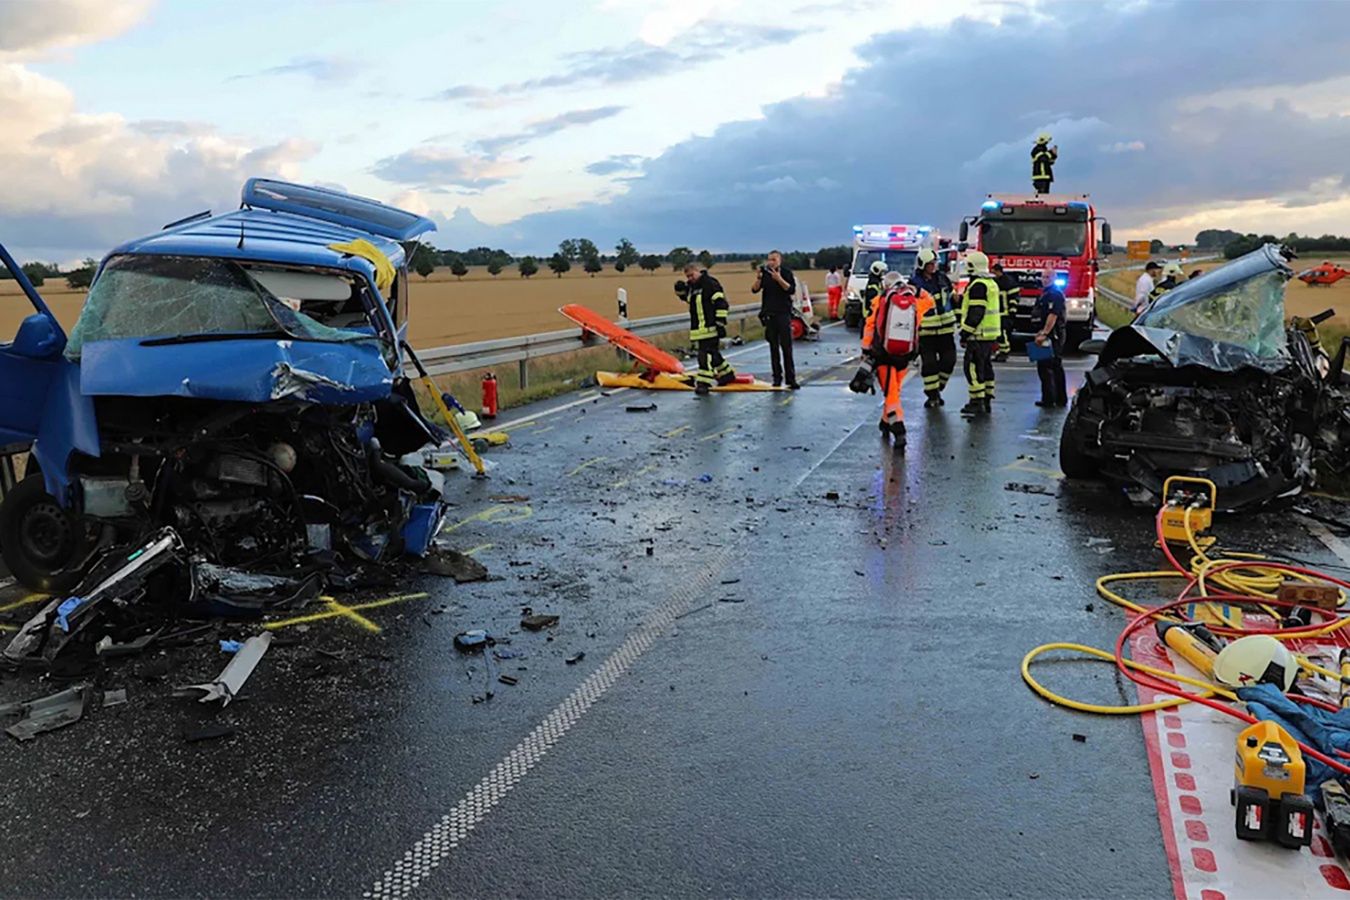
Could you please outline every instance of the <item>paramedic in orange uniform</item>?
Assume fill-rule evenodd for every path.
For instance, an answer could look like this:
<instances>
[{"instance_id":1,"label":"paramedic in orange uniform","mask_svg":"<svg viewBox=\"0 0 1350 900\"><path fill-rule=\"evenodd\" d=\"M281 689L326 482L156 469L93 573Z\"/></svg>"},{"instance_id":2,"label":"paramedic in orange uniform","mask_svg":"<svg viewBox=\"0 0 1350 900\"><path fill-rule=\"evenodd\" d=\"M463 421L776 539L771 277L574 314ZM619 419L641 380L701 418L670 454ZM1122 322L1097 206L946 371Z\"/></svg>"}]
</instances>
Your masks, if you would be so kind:
<instances>
[{"instance_id":1,"label":"paramedic in orange uniform","mask_svg":"<svg viewBox=\"0 0 1350 900\"><path fill-rule=\"evenodd\" d=\"M934 299L929 293L910 284L904 284L900 272L889 272L882 278L883 295L870 312L863 329L862 342L865 364L850 382L850 389L857 394L873 390L873 377L886 399L878 430L893 437L896 449L903 449L907 443L901 400L903 383L908 367L918 355L918 323L935 305ZM889 316L902 314L898 307L908 297L913 304L912 327L907 335L911 350L897 357L887 351Z\"/></svg>"}]
</instances>

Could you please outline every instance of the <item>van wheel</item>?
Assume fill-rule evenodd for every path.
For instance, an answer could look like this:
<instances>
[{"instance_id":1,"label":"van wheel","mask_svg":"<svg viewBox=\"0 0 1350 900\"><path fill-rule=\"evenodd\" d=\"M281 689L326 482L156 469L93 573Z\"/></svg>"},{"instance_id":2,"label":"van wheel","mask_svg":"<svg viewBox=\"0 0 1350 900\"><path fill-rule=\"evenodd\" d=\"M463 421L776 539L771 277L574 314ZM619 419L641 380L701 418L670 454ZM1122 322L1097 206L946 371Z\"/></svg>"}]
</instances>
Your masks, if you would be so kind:
<instances>
[{"instance_id":1,"label":"van wheel","mask_svg":"<svg viewBox=\"0 0 1350 900\"><path fill-rule=\"evenodd\" d=\"M50 593L61 593L74 587L83 576L83 565L92 544L80 518L63 508L46 492L43 478L31 475L15 486L0 505L0 552L6 565L20 583L32 590Z\"/></svg>"},{"instance_id":2,"label":"van wheel","mask_svg":"<svg viewBox=\"0 0 1350 900\"><path fill-rule=\"evenodd\" d=\"M1086 438L1075 410L1071 410L1063 426L1059 449L1059 458L1061 469L1067 478L1075 480L1083 480L1097 478L1100 472L1098 462L1085 452Z\"/></svg>"}]
</instances>

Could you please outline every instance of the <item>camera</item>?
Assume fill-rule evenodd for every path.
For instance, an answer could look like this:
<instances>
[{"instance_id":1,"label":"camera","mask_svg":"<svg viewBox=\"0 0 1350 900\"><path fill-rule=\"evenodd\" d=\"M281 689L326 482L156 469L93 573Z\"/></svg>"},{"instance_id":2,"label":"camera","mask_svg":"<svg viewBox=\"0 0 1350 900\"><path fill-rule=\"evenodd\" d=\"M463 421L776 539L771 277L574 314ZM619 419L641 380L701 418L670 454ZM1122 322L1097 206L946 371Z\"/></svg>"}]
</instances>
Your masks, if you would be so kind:
<instances>
[{"instance_id":1,"label":"camera","mask_svg":"<svg viewBox=\"0 0 1350 900\"><path fill-rule=\"evenodd\" d=\"M689 285L687 281L682 279L676 281L674 285L674 292L682 299L687 298L689 291Z\"/></svg>"}]
</instances>

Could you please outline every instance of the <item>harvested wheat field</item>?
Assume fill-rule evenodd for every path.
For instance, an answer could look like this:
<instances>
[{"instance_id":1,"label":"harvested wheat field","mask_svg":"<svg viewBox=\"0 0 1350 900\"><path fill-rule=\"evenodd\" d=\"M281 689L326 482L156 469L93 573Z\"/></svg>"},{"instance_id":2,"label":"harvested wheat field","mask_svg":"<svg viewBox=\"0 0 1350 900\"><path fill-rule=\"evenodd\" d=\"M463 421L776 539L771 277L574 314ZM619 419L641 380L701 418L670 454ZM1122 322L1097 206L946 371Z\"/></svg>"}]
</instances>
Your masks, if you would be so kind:
<instances>
[{"instance_id":1,"label":"harvested wheat field","mask_svg":"<svg viewBox=\"0 0 1350 900\"><path fill-rule=\"evenodd\" d=\"M616 293L620 287L627 289L630 319L677 313L686 309L671 289L677 276L668 266L652 274L633 269L621 274L609 269L591 278L577 267L559 279L546 269L529 279L522 279L513 267L492 278L484 268L474 268L461 281L443 267L426 279L412 275L410 335L414 347L425 348L559 330L574 327L556 311L563 304L580 303L611 317L617 316ZM38 290L67 330L77 319L85 298L84 290L73 290L55 278ZM13 335L20 320L32 311L13 282L0 282L0 341ZM714 267L711 272L722 281L732 306L753 302L749 288L754 276L747 262ZM824 272L802 273L813 292L824 291Z\"/></svg>"}]
</instances>

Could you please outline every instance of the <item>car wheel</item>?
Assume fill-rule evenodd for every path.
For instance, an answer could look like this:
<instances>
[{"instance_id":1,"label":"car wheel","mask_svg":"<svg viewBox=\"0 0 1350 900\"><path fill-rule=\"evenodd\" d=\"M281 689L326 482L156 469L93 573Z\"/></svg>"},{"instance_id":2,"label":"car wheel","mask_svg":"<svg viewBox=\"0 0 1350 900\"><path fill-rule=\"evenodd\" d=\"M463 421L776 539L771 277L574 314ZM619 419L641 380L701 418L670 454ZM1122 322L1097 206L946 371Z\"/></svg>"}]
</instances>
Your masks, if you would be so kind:
<instances>
[{"instance_id":1,"label":"car wheel","mask_svg":"<svg viewBox=\"0 0 1350 900\"><path fill-rule=\"evenodd\" d=\"M1092 323L1082 323L1069 324L1066 329L1066 348L1072 352L1077 353L1081 344L1091 339L1093 330Z\"/></svg>"},{"instance_id":2,"label":"car wheel","mask_svg":"<svg viewBox=\"0 0 1350 900\"><path fill-rule=\"evenodd\" d=\"M6 565L20 583L32 590L58 594L73 588L83 576L83 567L90 545L89 537L79 518L63 508L46 491L43 478L31 475L15 486L0 505L0 552Z\"/></svg>"},{"instance_id":3,"label":"car wheel","mask_svg":"<svg viewBox=\"0 0 1350 900\"><path fill-rule=\"evenodd\" d=\"M1061 435L1059 455L1061 469L1067 478L1078 480L1093 479L1099 475L1099 465L1086 451L1088 437L1080 424L1076 411L1071 410L1065 422Z\"/></svg>"},{"instance_id":4,"label":"car wheel","mask_svg":"<svg viewBox=\"0 0 1350 900\"><path fill-rule=\"evenodd\" d=\"M846 313L844 317L845 327L850 330L858 326L858 315L851 313Z\"/></svg>"}]
</instances>

